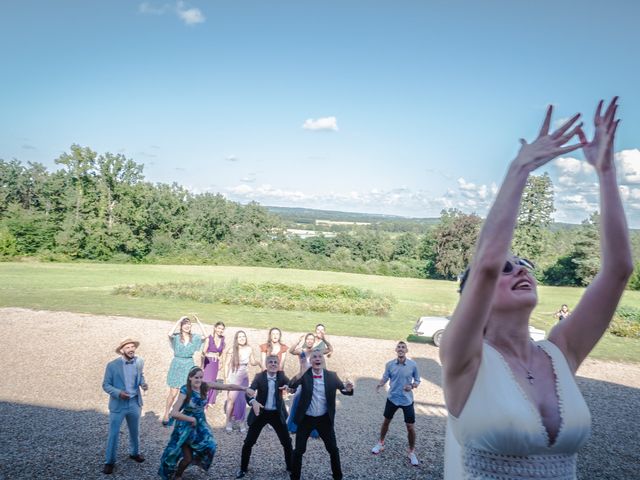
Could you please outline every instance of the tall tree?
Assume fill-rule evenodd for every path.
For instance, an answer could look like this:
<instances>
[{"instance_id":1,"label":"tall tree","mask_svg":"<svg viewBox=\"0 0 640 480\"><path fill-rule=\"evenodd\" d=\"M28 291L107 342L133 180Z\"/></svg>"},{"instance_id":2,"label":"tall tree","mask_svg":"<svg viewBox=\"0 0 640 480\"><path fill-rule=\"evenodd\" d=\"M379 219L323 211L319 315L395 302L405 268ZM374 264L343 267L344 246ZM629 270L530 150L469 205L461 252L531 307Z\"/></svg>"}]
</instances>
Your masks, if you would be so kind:
<instances>
[{"instance_id":1,"label":"tall tree","mask_svg":"<svg viewBox=\"0 0 640 480\"><path fill-rule=\"evenodd\" d=\"M513 252L535 262L539 262L544 251L549 233L548 228L552 221L552 215L555 210L554 206L553 185L548 173L538 176L529 176L522 198L512 245Z\"/></svg>"},{"instance_id":2,"label":"tall tree","mask_svg":"<svg viewBox=\"0 0 640 480\"><path fill-rule=\"evenodd\" d=\"M470 262L481 225L481 218L475 214L466 214L456 209L450 209L441 211L440 223L430 231L433 262L436 272L443 277L449 279L455 279Z\"/></svg>"}]
</instances>

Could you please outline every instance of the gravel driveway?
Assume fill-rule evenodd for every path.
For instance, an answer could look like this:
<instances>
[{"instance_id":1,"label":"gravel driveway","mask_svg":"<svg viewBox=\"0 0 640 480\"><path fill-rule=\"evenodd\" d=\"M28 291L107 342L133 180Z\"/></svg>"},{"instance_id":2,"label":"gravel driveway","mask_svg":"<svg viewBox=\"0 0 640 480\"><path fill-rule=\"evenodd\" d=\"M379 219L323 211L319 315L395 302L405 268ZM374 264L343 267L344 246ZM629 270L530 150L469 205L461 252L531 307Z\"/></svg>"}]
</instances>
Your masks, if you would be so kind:
<instances>
[{"instance_id":1,"label":"gravel driveway","mask_svg":"<svg viewBox=\"0 0 640 480\"><path fill-rule=\"evenodd\" d=\"M141 427L141 448L148 461L140 465L127 458L127 433L122 434L114 479L156 479L160 456L171 432L159 424L167 392L165 378L172 353L165 336L170 323L154 320L6 308L0 310L0 316L7 340L0 352L0 479L75 479L108 478L101 473L107 433L108 412L106 395L101 388L105 364L116 356L113 350L121 337L132 336L142 341L138 353L146 359L145 373L150 387L146 396ZM374 387L383 372L384 363L394 357L394 341L331 336L331 325L326 325L335 350L327 365L343 379L350 378L355 384L355 397L338 397L336 429L346 479L442 479L445 419L438 352L432 345L410 344L410 355L418 364L424 381L416 393L417 454L423 464L412 468L406 458L406 435L400 412L391 426L384 453L376 457L369 453L377 438L385 400L384 393L376 394ZM640 366L588 360L579 371L579 383L594 416L592 437L579 456L579 479L640 479ZM208 414L219 447L209 474L193 467L187 470L184 479L233 479L239 465L243 435L239 432L225 433L222 405L220 400ZM253 451L248 478L270 480L286 478L281 448L274 432L265 429ZM320 440L310 440L302 468L305 480L330 479L329 459ZM266 330L245 329L253 349L266 340ZM284 340L288 345L297 340L301 332L285 332ZM295 374L298 363L288 359L287 374ZM236 329L228 328L226 337L231 338Z\"/></svg>"}]
</instances>

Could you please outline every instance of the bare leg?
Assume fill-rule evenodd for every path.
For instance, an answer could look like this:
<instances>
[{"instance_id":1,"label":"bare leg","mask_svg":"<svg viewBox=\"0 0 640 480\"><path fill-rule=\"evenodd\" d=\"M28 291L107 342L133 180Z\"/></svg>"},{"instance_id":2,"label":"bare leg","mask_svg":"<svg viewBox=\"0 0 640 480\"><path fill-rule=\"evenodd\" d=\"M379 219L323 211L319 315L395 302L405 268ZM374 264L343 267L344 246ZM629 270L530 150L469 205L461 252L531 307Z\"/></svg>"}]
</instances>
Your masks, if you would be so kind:
<instances>
[{"instance_id":1,"label":"bare leg","mask_svg":"<svg viewBox=\"0 0 640 480\"><path fill-rule=\"evenodd\" d=\"M226 406L226 417L227 427L231 424L235 401L237 397L238 393L237 391L229 391L228 394Z\"/></svg>"},{"instance_id":2,"label":"bare leg","mask_svg":"<svg viewBox=\"0 0 640 480\"><path fill-rule=\"evenodd\" d=\"M383 444L391 422L391 420L385 417L382 424L380 434L380 443Z\"/></svg>"},{"instance_id":3,"label":"bare leg","mask_svg":"<svg viewBox=\"0 0 640 480\"><path fill-rule=\"evenodd\" d=\"M169 392L166 403L165 410L163 418L163 421L166 422L169 420L169 413L175 401L179 391L179 389L170 387Z\"/></svg>"},{"instance_id":4,"label":"bare leg","mask_svg":"<svg viewBox=\"0 0 640 480\"><path fill-rule=\"evenodd\" d=\"M181 477L185 470L192 461L192 454L191 449L187 444L182 446L183 455L182 459L178 465L175 476L177 478Z\"/></svg>"},{"instance_id":5,"label":"bare leg","mask_svg":"<svg viewBox=\"0 0 640 480\"><path fill-rule=\"evenodd\" d=\"M416 434L415 429L415 424L411 424L407 423L406 425L408 438L409 447L409 451L412 452L414 451L415 447Z\"/></svg>"}]
</instances>

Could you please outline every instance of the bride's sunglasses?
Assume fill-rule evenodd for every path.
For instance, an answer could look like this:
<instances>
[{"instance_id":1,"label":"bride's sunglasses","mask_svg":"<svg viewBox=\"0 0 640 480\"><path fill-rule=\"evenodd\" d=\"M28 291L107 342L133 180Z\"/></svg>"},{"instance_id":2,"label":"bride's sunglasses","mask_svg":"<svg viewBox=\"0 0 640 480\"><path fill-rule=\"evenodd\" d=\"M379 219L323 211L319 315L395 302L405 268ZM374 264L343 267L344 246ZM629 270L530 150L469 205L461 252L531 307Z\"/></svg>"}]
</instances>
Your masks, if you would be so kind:
<instances>
[{"instance_id":1,"label":"bride's sunglasses","mask_svg":"<svg viewBox=\"0 0 640 480\"><path fill-rule=\"evenodd\" d=\"M534 264L529 260L517 257L513 257L515 259L506 261L502 271L503 274L511 274L515 270L517 266L523 266L527 271L532 272L535 270Z\"/></svg>"},{"instance_id":2,"label":"bride's sunglasses","mask_svg":"<svg viewBox=\"0 0 640 480\"><path fill-rule=\"evenodd\" d=\"M510 274L519 266L523 266L528 272L532 272L536 269L534 265L531 261L517 257L515 257L511 260L507 260L502 270L502 274L506 275ZM458 292L461 293L463 289L469 274L470 270L468 266L467 268L459 278L460 282Z\"/></svg>"}]
</instances>

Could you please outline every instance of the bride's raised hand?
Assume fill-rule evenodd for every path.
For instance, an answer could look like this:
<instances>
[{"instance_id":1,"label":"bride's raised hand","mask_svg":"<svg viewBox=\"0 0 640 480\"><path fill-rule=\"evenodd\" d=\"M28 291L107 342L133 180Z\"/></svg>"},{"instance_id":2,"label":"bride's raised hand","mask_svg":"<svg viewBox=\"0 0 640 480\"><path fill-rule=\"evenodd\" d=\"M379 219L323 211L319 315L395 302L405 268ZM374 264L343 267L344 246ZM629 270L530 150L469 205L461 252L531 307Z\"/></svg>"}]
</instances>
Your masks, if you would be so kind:
<instances>
[{"instance_id":1,"label":"bride's raised hand","mask_svg":"<svg viewBox=\"0 0 640 480\"><path fill-rule=\"evenodd\" d=\"M520 139L521 148L513 164L524 168L529 172L545 164L556 157L570 152L580 148L583 144L578 144L566 146L566 144L574 135L578 134L581 130L582 123L573 126L581 114L576 114L567 121L555 131L549 134L553 107L550 105L547 110L546 115L538 136L532 143L527 143L525 139Z\"/></svg>"},{"instance_id":2,"label":"bride's raised hand","mask_svg":"<svg viewBox=\"0 0 640 480\"><path fill-rule=\"evenodd\" d=\"M618 97L616 96L612 100L604 114L605 115L601 115L603 104L603 99L599 102L595 113L594 120L595 131L593 139L589 142L581 128L578 132L579 137L582 143L583 152L588 163L592 165L598 172L603 172L614 168L613 155L613 146L616 130L620 120L615 120L615 115L618 107L617 103Z\"/></svg>"}]
</instances>

